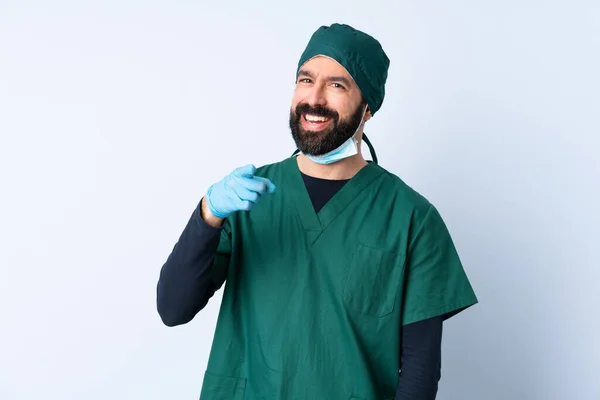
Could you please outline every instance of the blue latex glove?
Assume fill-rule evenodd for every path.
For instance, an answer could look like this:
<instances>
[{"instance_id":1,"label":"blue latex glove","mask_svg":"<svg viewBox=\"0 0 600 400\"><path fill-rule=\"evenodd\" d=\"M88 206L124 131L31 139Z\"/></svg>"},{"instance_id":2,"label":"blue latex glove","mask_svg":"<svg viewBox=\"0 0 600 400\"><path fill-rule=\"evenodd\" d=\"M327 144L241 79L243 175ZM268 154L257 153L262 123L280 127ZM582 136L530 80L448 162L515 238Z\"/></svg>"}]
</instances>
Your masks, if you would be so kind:
<instances>
[{"instance_id":1,"label":"blue latex glove","mask_svg":"<svg viewBox=\"0 0 600 400\"><path fill-rule=\"evenodd\" d=\"M256 170L255 166L250 164L236 169L220 181L210 186L207 193L206 198L210 212L215 216L221 218L227 218L234 212L242 210L248 211L254 207L264 193L273 193L277 187L267 178L254 176Z\"/></svg>"}]
</instances>

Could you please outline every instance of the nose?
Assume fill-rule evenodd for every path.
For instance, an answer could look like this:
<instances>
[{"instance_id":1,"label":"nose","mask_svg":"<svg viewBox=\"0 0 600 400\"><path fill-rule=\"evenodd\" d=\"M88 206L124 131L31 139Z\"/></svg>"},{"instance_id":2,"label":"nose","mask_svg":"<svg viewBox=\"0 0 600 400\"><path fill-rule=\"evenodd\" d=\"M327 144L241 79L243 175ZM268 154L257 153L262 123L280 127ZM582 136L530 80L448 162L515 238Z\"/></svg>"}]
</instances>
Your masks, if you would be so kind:
<instances>
[{"instance_id":1,"label":"nose","mask_svg":"<svg viewBox=\"0 0 600 400\"><path fill-rule=\"evenodd\" d=\"M327 101L326 100L325 92L323 87L320 85L315 85L311 90L306 100L309 105L314 107L315 106L325 106Z\"/></svg>"}]
</instances>

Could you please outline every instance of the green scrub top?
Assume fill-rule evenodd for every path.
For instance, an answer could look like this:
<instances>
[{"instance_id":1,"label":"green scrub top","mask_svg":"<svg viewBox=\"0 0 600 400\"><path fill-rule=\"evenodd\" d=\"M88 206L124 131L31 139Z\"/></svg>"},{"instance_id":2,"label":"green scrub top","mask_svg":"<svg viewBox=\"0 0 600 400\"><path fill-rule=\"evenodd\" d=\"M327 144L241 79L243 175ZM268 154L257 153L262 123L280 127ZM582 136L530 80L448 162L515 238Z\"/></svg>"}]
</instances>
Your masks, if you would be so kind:
<instances>
[{"instance_id":1,"label":"green scrub top","mask_svg":"<svg viewBox=\"0 0 600 400\"><path fill-rule=\"evenodd\" d=\"M453 315L476 303L477 299L464 270L447 228L435 207L400 179L372 161L351 178L317 214L307 193L295 156L279 162L258 168L255 175L268 177L278 188L275 193L264 196L251 211L237 212L225 221L210 277L219 288L226 281L212 347L200 395L200 400L306 399L394 399L400 363L402 325L440 315Z\"/></svg>"}]
</instances>

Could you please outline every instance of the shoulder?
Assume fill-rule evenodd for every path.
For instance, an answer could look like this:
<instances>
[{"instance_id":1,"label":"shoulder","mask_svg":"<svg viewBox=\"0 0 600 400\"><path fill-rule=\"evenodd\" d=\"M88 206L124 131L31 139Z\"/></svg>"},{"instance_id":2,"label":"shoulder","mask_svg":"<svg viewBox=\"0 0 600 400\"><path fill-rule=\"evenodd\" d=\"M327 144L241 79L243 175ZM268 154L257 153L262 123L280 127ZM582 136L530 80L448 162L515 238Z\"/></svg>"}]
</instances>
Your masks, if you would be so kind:
<instances>
[{"instance_id":1,"label":"shoulder","mask_svg":"<svg viewBox=\"0 0 600 400\"><path fill-rule=\"evenodd\" d=\"M284 169L288 167L291 161L295 161L291 158L287 158L276 162L274 162L260 165L256 168L255 175L265 177L272 177L283 173Z\"/></svg>"},{"instance_id":2,"label":"shoulder","mask_svg":"<svg viewBox=\"0 0 600 400\"><path fill-rule=\"evenodd\" d=\"M414 243L417 238L420 238L421 247L433 248L437 244L446 242L451 243L452 239L449 231L444 219L435 205L427 198L396 175L384 169L382 180L382 187L386 188L381 192L393 198L392 208L400 211L392 213L400 216L409 228L409 243ZM422 243L429 243L425 245Z\"/></svg>"},{"instance_id":3,"label":"shoulder","mask_svg":"<svg viewBox=\"0 0 600 400\"><path fill-rule=\"evenodd\" d=\"M379 183L379 187L374 188L377 195L377 202L381 205L383 209L389 210L389 219L394 226L401 226L408 230L408 237L409 243L412 243L417 236L421 235L430 236L436 240L442 240L450 236L446 225L444 219L433 202L407 183L400 177L380 166L383 172Z\"/></svg>"},{"instance_id":4,"label":"shoulder","mask_svg":"<svg viewBox=\"0 0 600 400\"><path fill-rule=\"evenodd\" d=\"M384 200L390 201L395 208L414 215L418 219L423 219L428 212L434 207L431 201L416 189L410 185L398 175L381 166L377 166L382 172L376 189L378 198Z\"/></svg>"}]
</instances>

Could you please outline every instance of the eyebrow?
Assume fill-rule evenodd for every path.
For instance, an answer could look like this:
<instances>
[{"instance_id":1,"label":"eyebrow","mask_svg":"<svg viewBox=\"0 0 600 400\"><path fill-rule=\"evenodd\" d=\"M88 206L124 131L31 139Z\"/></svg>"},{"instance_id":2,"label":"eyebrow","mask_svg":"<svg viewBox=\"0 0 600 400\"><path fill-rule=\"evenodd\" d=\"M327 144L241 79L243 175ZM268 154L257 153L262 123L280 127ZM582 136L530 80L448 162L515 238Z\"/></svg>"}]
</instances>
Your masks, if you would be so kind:
<instances>
[{"instance_id":1,"label":"eyebrow","mask_svg":"<svg viewBox=\"0 0 600 400\"><path fill-rule=\"evenodd\" d=\"M332 76L327 78L327 80L332 81L339 82L344 84L348 87L351 87L351 81L345 77L341 76ZM301 69L298 74L298 76L304 76L308 77L312 79L315 79L314 74L313 74L309 71Z\"/></svg>"}]
</instances>

